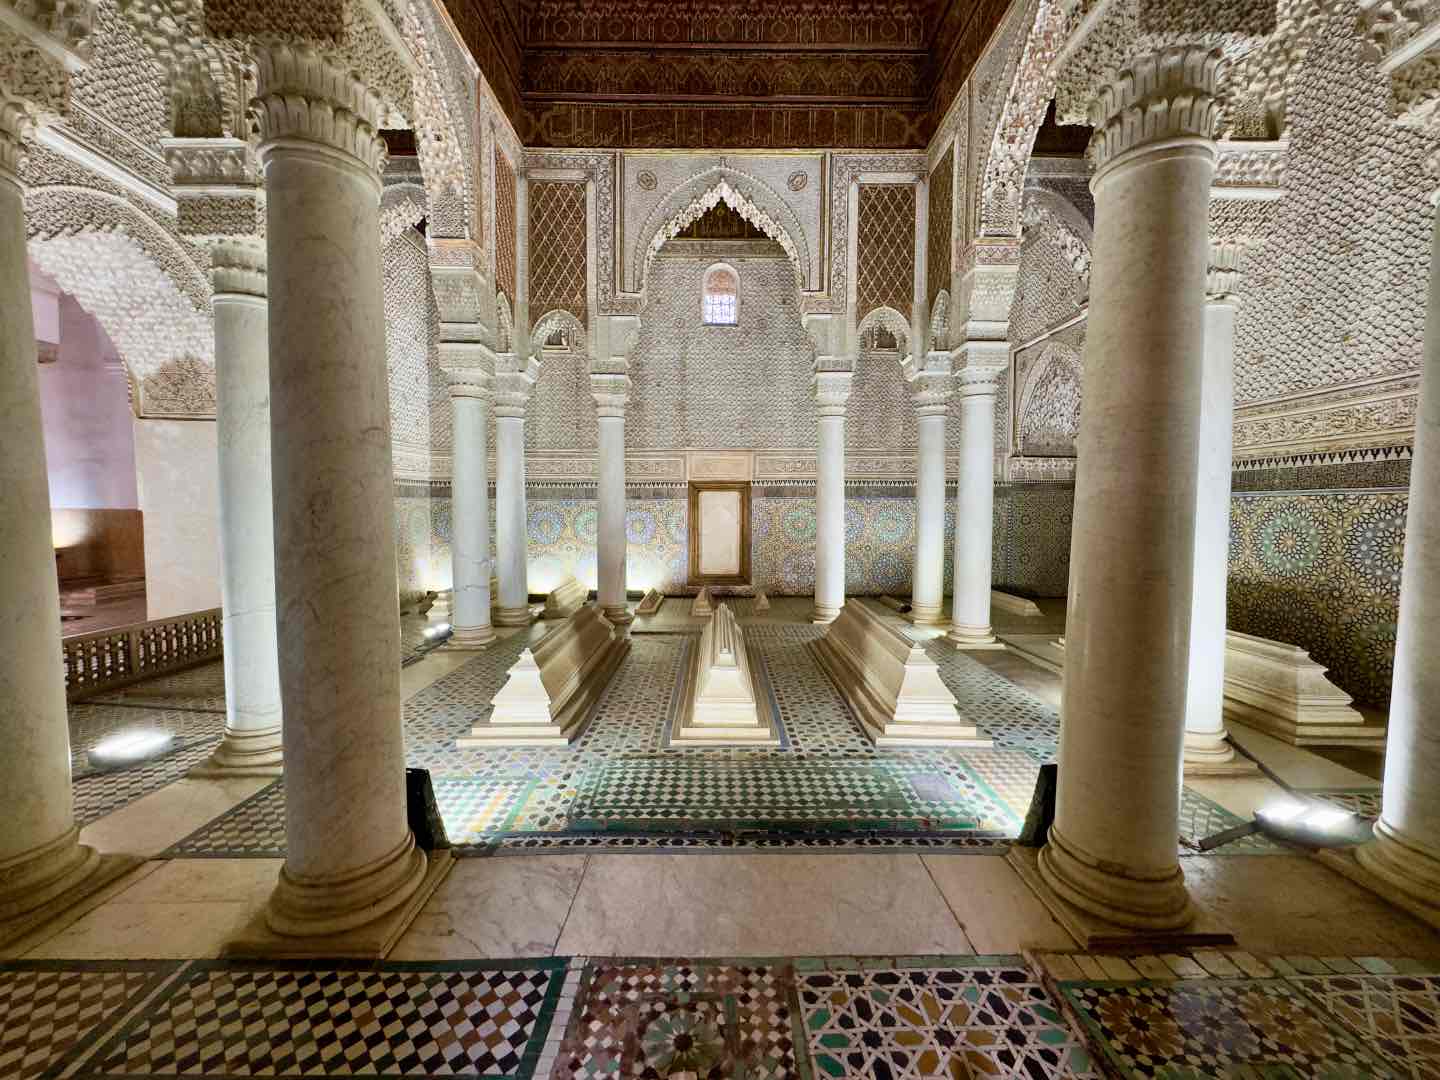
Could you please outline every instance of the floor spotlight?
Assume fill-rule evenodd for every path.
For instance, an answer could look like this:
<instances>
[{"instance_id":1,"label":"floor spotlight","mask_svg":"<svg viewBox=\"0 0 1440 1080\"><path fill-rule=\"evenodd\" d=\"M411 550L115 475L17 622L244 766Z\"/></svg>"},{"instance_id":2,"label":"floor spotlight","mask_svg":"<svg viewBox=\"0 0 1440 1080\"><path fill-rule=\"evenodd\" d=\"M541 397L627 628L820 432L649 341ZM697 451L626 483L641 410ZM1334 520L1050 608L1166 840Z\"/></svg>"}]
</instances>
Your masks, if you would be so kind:
<instances>
[{"instance_id":1,"label":"floor spotlight","mask_svg":"<svg viewBox=\"0 0 1440 1080\"><path fill-rule=\"evenodd\" d=\"M161 756L173 749L176 742L175 733L159 730L131 730L109 735L87 751L87 758L91 766L98 771L113 771L127 768Z\"/></svg>"}]
</instances>

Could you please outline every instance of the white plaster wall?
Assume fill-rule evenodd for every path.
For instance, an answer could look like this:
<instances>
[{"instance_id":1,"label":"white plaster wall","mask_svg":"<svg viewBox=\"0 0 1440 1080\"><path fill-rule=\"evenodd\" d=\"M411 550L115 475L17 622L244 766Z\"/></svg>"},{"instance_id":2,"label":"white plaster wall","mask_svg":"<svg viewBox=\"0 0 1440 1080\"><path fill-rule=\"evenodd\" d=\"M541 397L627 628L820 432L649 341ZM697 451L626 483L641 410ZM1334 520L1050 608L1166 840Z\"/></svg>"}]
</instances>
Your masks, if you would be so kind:
<instances>
[{"instance_id":1,"label":"white plaster wall","mask_svg":"<svg viewBox=\"0 0 1440 1080\"><path fill-rule=\"evenodd\" d=\"M59 359L38 367L51 508L132 509L138 507L132 420L125 375L112 346L97 323L68 294L59 297Z\"/></svg>"},{"instance_id":2,"label":"white plaster wall","mask_svg":"<svg viewBox=\"0 0 1440 1080\"><path fill-rule=\"evenodd\" d=\"M221 603L218 498L217 425L209 420L180 421L157 419L135 419L134 440L139 502L143 517L148 618L155 619L218 607Z\"/></svg>"}]
</instances>

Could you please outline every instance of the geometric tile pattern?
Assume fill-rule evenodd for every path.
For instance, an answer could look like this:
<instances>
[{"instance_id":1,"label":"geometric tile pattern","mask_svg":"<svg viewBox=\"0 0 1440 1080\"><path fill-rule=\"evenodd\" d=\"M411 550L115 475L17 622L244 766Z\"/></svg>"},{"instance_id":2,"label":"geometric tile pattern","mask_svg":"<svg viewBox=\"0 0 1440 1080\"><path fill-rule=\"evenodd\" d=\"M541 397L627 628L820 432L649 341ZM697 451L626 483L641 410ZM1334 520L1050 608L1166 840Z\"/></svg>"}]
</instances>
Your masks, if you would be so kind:
<instances>
[{"instance_id":1,"label":"geometric tile pattern","mask_svg":"<svg viewBox=\"0 0 1440 1080\"><path fill-rule=\"evenodd\" d=\"M226 713L223 660L215 660L171 674L158 676L138 684L119 688L85 699L86 704L103 704L160 707Z\"/></svg>"},{"instance_id":2,"label":"geometric tile pattern","mask_svg":"<svg viewBox=\"0 0 1440 1080\"><path fill-rule=\"evenodd\" d=\"M1376 1052L1334 1019L1301 989L1280 979L1238 980L1062 983L1059 988L1116 1070L1135 1077L1298 1076L1365 1078L1397 1076Z\"/></svg>"},{"instance_id":3,"label":"geometric tile pattern","mask_svg":"<svg viewBox=\"0 0 1440 1080\"><path fill-rule=\"evenodd\" d=\"M1213 801L1185 786L1181 791L1180 810L1180 836L1188 843L1195 844L1206 838L1243 824L1245 820L1232 813ZM1293 854L1294 850L1276 842L1258 832L1226 843L1205 853L1210 855L1225 854Z\"/></svg>"},{"instance_id":4,"label":"geometric tile pattern","mask_svg":"<svg viewBox=\"0 0 1440 1080\"><path fill-rule=\"evenodd\" d=\"M285 805L283 780L276 780L174 845L162 854L163 858L245 857L262 858L283 858L285 854Z\"/></svg>"},{"instance_id":5,"label":"geometric tile pattern","mask_svg":"<svg viewBox=\"0 0 1440 1080\"><path fill-rule=\"evenodd\" d=\"M1364 820L1371 821L1378 819L1381 809L1381 789L1377 788L1362 789L1298 789L1296 793L1325 803L1352 814Z\"/></svg>"},{"instance_id":6,"label":"geometric tile pattern","mask_svg":"<svg viewBox=\"0 0 1440 1080\"><path fill-rule=\"evenodd\" d=\"M1419 1079L1440 1075L1440 975L1337 975L1291 978L1291 982L1297 984L1319 1001L1326 1011L1342 1020L1350 1031L1388 1057L1401 1074Z\"/></svg>"},{"instance_id":7,"label":"geometric tile pattern","mask_svg":"<svg viewBox=\"0 0 1440 1080\"><path fill-rule=\"evenodd\" d=\"M171 733L181 745L218 738L223 732L225 720L223 704L220 711L198 710L166 704L144 706L132 703L120 705L89 700L68 706L72 777L77 778L95 773L88 759L88 752L107 737L128 731L157 730ZM150 686L146 681L133 689L140 690Z\"/></svg>"},{"instance_id":8,"label":"geometric tile pattern","mask_svg":"<svg viewBox=\"0 0 1440 1080\"><path fill-rule=\"evenodd\" d=\"M701 1078L784 1078L800 1076L796 1050L801 1038L797 1017L793 967L790 963L706 961L692 963L645 960L606 959L592 961L583 974L569 1030L561 1045L552 1077L608 1080L612 1077L664 1077L687 1072Z\"/></svg>"},{"instance_id":9,"label":"geometric tile pattern","mask_svg":"<svg viewBox=\"0 0 1440 1080\"><path fill-rule=\"evenodd\" d=\"M565 961L545 959L505 965L386 964L383 970L341 967L334 964L252 967L214 963L196 963L159 1003L110 1040L95 1058L103 1076L180 1076L232 1077L317 1075L531 1077L559 997Z\"/></svg>"},{"instance_id":10,"label":"geometric tile pattern","mask_svg":"<svg viewBox=\"0 0 1440 1080\"><path fill-rule=\"evenodd\" d=\"M805 1033L817 1077L869 1077L914 1080L935 1076L1099 1077L1088 1052L1068 1027L1048 992L1018 958L1007 964L1003 958L937 957L902 966L888 960L872 968L862 962L798 961L796 978Z\"/></svg>"},{"instance_id":11,"label":"geometric tile pattern","mask_svg":"<svg viewBox=\"0 0 1440 1080\"><path fill-rule=\"evenodd\" d=\"M73 782L72 790L76 823L82 827L182 778L207 758L220 740L219 728L223 726L223 717L213 717L218 727L215 735L184 741L178 749L135 768L78 777ZM122 710L144 716L144 711L135 709ZM195 713L191 716L211 715Z\"/></svg>"},{"instance_id":12,"label":"geometric tile pattern","mask_svg":"<svg viewBox=\"0 0 1440 1080\"><path fill-rule=\"evenodd\" d=\"M136 1004L172 965L110 964L88 961L80 971L75 964L21 962L0 967L0 1076L19 1080L56 1074L75 1053L90 1043L94 1030L114 1020Z\"/></svg>"}]
</instances>

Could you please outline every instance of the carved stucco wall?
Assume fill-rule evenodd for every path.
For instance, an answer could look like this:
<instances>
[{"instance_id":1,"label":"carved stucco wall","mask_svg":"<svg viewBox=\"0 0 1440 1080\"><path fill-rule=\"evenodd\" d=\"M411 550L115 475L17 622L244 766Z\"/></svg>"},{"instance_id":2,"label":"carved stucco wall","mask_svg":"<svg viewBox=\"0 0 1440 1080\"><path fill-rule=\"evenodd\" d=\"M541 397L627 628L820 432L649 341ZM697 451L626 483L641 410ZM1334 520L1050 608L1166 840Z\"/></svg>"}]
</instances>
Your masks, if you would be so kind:
<instances>
[{"instance_id":1,"label":"carved stucco wall","mask_svg":"<svg viewBox=\"0 0 1440 1080\"><path fill-rule=\"evenodd\" d=\"M437 415L448 417L450 405L438 368L438 314L431 289L427 250L423 238L412 228L382 247L387 367L389 376L392 448L396 477L427 480L431 475L432 421Z\"/></svg>"},{"instance_id":2,"label":"carved stucco wall","mask_svg":"<svg viewBox=\"0 0 1440 1080\"><path fill-rule=\"evenodd\" d=\"M814 448L817 431L811 379L812 349L798 314L794 266L786 258L755 256L730 260L740 277L738 326L704 326L700 317L702 276L714 259L660 255L651 268L637 343L631 356L632 393L626 419L626 442L628 448Z\"/></svg>"},{"instance_id":3,"label":"carved stucco wall","mask_svg":"<svg viewBox=\"0 0 1440 1080\"><path fill-rule=\"evenodd\" d=\"M527 450L577 450L594 452L598 444L598 430L594 400L591 390L588 359L582 354L541 352L539 375L526 416L525 437ZM627 413L627 432L633 421Z\"/></svg>"},{"instance_id":4,"label":"carved stucco wall","mask_svg":"<svg viewBox=\"0 0 1440 1080\"><path fill-rule=\"evenodd\" d=\"M1298 391L1417 371L1421 359L1431 214L1426 198L1435 185L1423 175L1422 161L1431 148L1419 132L1400 129L1387 120L1388 80L1363 59L1352 11L1327 17L1300 72L1292 102L1287 194L1273 209L1273 226L1248 260L1236 333L1236 400L1242 404ZM1253 203L1221 202L1211 212L1217 231L1251 234L1265 210Z\"/></svg>"}]
</instances>

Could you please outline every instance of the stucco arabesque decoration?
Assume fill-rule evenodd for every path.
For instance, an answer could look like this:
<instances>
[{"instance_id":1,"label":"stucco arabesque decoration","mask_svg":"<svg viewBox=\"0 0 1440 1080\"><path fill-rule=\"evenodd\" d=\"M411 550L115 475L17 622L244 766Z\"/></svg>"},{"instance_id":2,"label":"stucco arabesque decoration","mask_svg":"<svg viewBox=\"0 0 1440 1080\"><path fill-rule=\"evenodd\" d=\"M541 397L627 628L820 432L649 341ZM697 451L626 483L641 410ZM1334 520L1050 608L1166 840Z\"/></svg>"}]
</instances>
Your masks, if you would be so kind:
<instances>
[{"instance_id":1,"label":"stucco arabesque decoration","mask_svg":"<svg viewBox=\"0 0 1440 1080\"><path fill-rule=\"evenodd\" d=\"M653 260L663 245L721 202L780 245L796 268L802 289L812 284L808 239L798 218L781 197L761 181L732 167L717 166L705 170L678 186L652 209L639 233L641 239L631 253L629 281L634 291L641 291Z\"/></svg>"}]
</instances>

